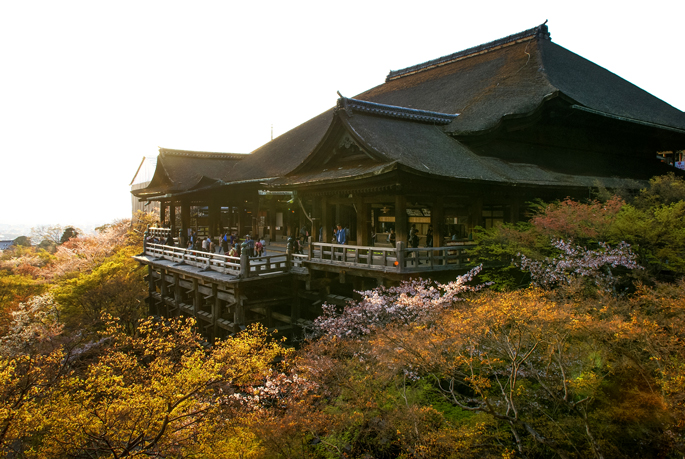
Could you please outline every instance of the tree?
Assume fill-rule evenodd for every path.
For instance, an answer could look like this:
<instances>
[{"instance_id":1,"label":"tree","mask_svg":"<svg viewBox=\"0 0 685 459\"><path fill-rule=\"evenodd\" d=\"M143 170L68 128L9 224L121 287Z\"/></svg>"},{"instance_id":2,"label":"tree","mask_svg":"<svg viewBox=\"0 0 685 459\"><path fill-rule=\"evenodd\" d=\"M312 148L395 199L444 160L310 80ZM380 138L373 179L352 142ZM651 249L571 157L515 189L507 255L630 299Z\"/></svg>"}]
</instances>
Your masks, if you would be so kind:
<instances>
[{"instance_id":1,"label":"tree","mask_svg":"<svg viewBox=\"0 0 685 459\"><path fill-rule=\"evenodd\" d=\"M31 247L32 245L31 238L26 236L20 236L15 239L14 238L13 244L14 246L27 247Z\"/></svg>"},{"instance_id":2,"label":"tree","mask_svg":"<svg viewBox=\"0 0 685 459\"><path fill-rule=\"evenodd\" d=\"M49 226L45 225L40 225L31 229L31 238L34 242L36 241L39 243L45 240L52 242L55 244L60 244L61 238L64 232L64 228L62 226L58 225Z\"/></svg>"},{"instance_id":3,"label":"tree","mask_svg":"<svg viewBox=\"0 0 685 459\"><path fill-rule=\"evenodd\" d=\"M39 430L44 420L47 399L52 389L64 374L66 361L64 351L57 341L61 332L61 327L57 320L56 306L50 294L33 297L29 302L20 304L19 308L12 313L13 319L11 327L0 339L0 450L6 454L12 451L19 453L22 447L22 441L30 438L33 433Z\"/></svg>"},{"instance_id":4,"label":"tree","mask_svg":"<svg viewBox=\"0 0 685 459\"><path fill-rule=\"evenodd\" d=\"M64 231L61 237L59 242L64 243L71 239L71 238L75 238L79 236L80 232L81 231L76 229L73 227L69 226L64 229Z\"/></svg>"},{"instance_id":5,"label":"tree","mask_svg":"<svg viewBox=\"0 0 685 459\"><path fill-rule=\"evenodd\" d=\"M231 396L261 383L274 366L274 361L285 357L290 353L274 341L263 327L254 325L238 336L229 338L208 349L203 346L203 338L196 332L194 320L157 321L151 318L139 323L133 336L112 320L102 336L101 351L92 364L64 379L52 396L38 453L42 457L86 456L90 457L175 456L191 456L197 452L213 450L208 441L227 442L210 434L212 426L222 425L241 413L234 408L236 398Z\"/></svg>"}]
</instances>

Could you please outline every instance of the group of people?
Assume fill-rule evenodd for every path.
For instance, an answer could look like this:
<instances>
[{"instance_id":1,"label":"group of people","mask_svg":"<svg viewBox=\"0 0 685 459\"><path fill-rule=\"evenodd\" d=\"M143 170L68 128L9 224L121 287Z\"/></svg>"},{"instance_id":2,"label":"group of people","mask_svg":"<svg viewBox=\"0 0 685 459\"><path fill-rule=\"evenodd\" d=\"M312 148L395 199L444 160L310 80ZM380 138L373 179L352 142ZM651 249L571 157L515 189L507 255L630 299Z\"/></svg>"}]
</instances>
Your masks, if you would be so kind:
<instances>
[{"instance_id":1,"label":"group of people","mask_svg":"<svg viewBox=\"0 0 685 459\"><path fill-rule=\"evenodd\" d=\"M243 250L247 251L249 257L262 256L265 254L265 239L254 240L250 234L246 235L242 243L234 232L221 234L218 245L210 235L205 238L198 237L197 231L193 231L189 237L187 248L212 253L222 253L228 256L235 257L240 257Z\"/></svg>"}]
</instances>

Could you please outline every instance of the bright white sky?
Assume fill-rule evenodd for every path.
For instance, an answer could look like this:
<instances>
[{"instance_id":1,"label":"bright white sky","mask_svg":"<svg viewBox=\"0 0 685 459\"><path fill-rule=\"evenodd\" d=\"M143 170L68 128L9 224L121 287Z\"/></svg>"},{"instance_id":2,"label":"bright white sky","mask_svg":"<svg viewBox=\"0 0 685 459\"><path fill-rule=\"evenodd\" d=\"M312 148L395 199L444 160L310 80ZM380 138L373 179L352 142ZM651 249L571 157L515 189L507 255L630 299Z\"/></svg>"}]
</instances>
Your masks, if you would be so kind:
<instances>
[{"instance_id":1,"label":"bright white sky","mask_svg":"<svg viewBox=\"0 0 685 459\"><path fill-rule=\"evenodd\" d=\"M272 123L276 137L335 104L337 90L350 97L383 82L388 71L432 59L536 26L546 19L554 42L610 70L678 108L685 110L683 0L638 2L570 1L361 1L332 2L262 1L53 1L0 1L0 190L2 197L0 224L99 224L130 215L129 184L143 156L156 156L158 147L227 152L250 152L269 140Z\"/></svg>"}]
</instances>

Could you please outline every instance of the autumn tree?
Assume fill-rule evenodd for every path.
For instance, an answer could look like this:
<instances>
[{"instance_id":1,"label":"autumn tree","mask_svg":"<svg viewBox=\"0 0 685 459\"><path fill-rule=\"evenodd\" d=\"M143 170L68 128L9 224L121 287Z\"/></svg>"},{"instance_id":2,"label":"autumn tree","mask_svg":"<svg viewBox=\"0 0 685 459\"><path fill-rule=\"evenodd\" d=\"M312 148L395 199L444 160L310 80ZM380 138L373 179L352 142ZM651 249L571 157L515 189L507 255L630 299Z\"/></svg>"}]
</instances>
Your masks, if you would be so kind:
<instances>
[{"instance_id":1,"label":"autumn tree","mask_svg":"<svg viewBox=\"0 0 685 459\"><path fill-rule=\"evenodd\" d=\"M211 429L239 415L240 411L233 409L236 394L262 382L264 377L272 371L277 360L289 354L279 343L272 340L264 327L252 326L240 335L226 339L207 349L192 320L157 321L147 318L139 323L133 336L115 322L110 320L108 329L101 334L101 350L94 361L80 371L75 370L64 379L52 396L40 447L36 449L39 457L90 456L124 457L143 456L190 456L213 450L209 440L217 442L217 447L226 446L226 440L212 435Z\"/></svg>"}]
</instances>

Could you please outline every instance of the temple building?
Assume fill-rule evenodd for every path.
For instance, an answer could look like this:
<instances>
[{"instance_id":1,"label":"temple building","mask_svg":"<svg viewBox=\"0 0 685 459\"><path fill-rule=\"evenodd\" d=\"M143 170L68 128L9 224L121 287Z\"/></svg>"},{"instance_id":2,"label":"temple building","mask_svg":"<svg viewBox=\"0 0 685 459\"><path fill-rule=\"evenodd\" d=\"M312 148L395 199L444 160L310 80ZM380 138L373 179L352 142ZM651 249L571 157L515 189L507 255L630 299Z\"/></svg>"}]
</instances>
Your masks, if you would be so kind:
<instances>
[{"instance_id":1,"label":"temple building","mask_svg":"<svg viewBox=\"0 0 685 459\"><path fill-rule=\"evenodd\" d=\"M352 98L340 97L336 106L246 155L196 152L161 149L153 178L146 187L132 190L133 196L161 203L163 218L185 232L192 227L204 228L214 236L232 227L240 234L265 232L273 238L307 224L315 235L322 226L323 240L330 241L332 228L337 222L350 229L352 242L367 246L374 233L378 241L393 226L400 241L406 239L407 228L414 223L423 235L430 223L435 230L434 245L439 246L447 238L467 239L475 226L522 219L526 201L536 198L590 197L592 187L637 188L649 177L675 170L658 159L657 152L685 150L685 114L603 68L553 43L546 24L535 28L444 57L389 73L384 83ZM296 201L287 205L291 198L275 192L297 192Z\"/></svg>"},{"instance_id":2,"label":"temple building","mask_svg":"<svg viewBox=\"0 0 685 459\"><path fill-rule=\"evenodd\" d=\"M178 232L183 248L190 229L214 237L227 231L271 238L298 234L303 226L321 245L332 242L332 229L338 224L349 230L348 245L358 247L390 247L387 234L394 229L397 243L406 242L415 229L421 237L421 246L445 247L469 243L476 228L525 219L527 203L535 199L591 198L596 188L639 190L651 176L683 172L674 166L685 148L685 114L629 82L553 42L546 23L526 31L387 74L385 82L351 98L340 96L335 106L248 154L211 153L161 149L151 181L130 191L137 199L160 203L160 219ZM327 273L345 271L364 278L364 269L344 265L349 262L344 254L336 269L335 256L328 263L304 262L310 280L319 267ZM309 257L323 259L324 245ZM372 269L373 253L364 262ZM372 270L376 278L385 276ZM431 226L433 237L427 240Z\"/></svg>"}]
</instances>

